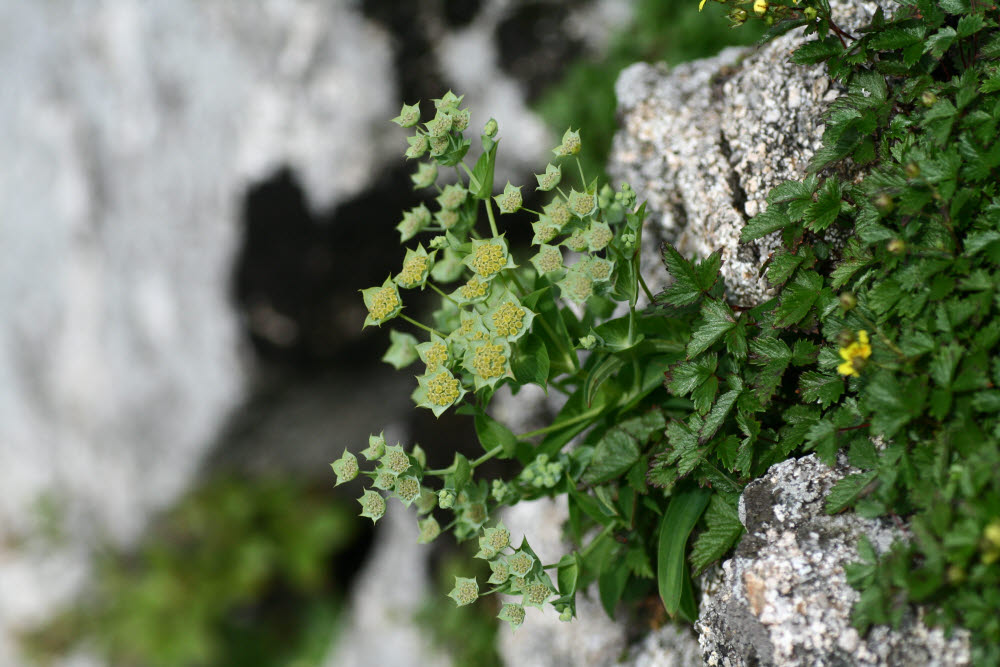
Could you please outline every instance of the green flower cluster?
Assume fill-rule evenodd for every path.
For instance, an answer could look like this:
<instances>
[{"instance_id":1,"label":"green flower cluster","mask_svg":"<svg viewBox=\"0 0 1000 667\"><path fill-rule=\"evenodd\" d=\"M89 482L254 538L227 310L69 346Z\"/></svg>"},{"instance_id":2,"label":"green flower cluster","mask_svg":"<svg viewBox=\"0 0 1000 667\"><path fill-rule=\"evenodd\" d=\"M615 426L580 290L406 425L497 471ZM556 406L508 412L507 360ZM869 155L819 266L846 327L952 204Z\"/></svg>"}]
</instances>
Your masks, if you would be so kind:
<instances>
[{"instance_id":1,"label":"green flower cluster","mask_svg":"<svg viewBox=\"0 0 1000 667\"><path fill-rule=\"evenodd\" d=\"M486 408L495 390L505 383L515 388L531 383L570 395L582 393L593 370L577 356L581 337L591 341L584 348L593 351L627 349L643 339L635 307L642 282L637 268L644 213L627 183L619 190L587 180L577 158L582 146L580 131L568 130L552 152L555 157L535 179L545 199L540 212L525 208L522 187L507 183L499 195L493 192L498 126L491 118L480 135L481 155L470 169L463 160L471 142L464 137L471 116L451 92L434 102L435 116L421 124L420 105L405 105L394 122L416 132L408 140L407 159L425 158L411 178L416 189L434 189L434 197L405 212L397 228L403 245L424 235L415 246L407 246L399 270L380 285L361 290L368 313L365 326L401 319L412 331L391 331L391 344L383 359L398 369L422 363L411 398L436 416L459 406L476 415L476 427L486 453L474 462L457 453L451 467L427 471L423 454L388 445L375 435L362 455L375 467L362 473L356 457L347 451L332 465L339 485L362 475L372 482L360 499L362 515L376 521L385 513L387 495L419 510L420 541L429 542L441 534L441 512L452 513L446 527L459 539L479 539L479 557L491 562L493 591L523 596L521 603L504 605L499 617L516 627L524 620L524 605L540 607L550 601L567 621L574 613L577 561L560 561L558 591L526 543L515 551L502 524L484 528L497 506L560 491L572 466L568 456L556 452L529 454L527 439L562 425L518 437L487 415ZM531 215L533 256L518 264L505 234L498 227L499 216L523 212ZM441 298L430 325L404 315L405 290L430 289ZM474 468L496 456L523 459L524 471L512 481L474 479ZM458 577L451 597L462 606L480 597L476 580ZM611 314L617 301L627 303L629 315L606 324L595 313ZM580 320L561 301L567 300L588 308ZM569 414L568 423L589 426L578 416ZM447 179L441 168L454 167L454 177ZM640 387L639 399L656 387ZM424 484L437 477L434 490Z\"/></svg>"}]
</instances>

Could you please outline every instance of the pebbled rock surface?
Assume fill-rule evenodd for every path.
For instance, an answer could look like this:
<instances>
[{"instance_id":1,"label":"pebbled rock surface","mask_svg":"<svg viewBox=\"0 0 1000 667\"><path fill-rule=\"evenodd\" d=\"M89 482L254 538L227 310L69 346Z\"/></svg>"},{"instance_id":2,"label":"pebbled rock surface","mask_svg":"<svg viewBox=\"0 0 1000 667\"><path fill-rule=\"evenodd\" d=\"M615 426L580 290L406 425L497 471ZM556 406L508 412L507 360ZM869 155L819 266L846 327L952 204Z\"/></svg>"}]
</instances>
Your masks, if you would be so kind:
<instances>
[{"instance_id":1,"label":"pebbled rock surface","mask_svg":"<svg viewBox=\"0 0 1000 667\"><path fill-rule=\"evenodd\" d=\"M847 584L843 565L857 559L856 541L865 534L879 553L885 552L900 532L887 521L862 518L852 514L827 515L822 508L830 487L852 470L843 461L833 470L813 456L782 462L745 488L740 501L740 518L747 531L733 557L704 578L699 620L696 624L705 664L732 667L759 665L806 666L967 665L970 659L967 633L957 632L948 639L940 629L927 629L918 617L909 616L898 631L880 625L862 637L850 624L850 610L861 594Z\"/></svg>"},{"instance_id":2,"label":"pebbled rock surface","mask_svg":"<svg viewBox=\"0 0 1000 667\"><path fill-rule=\"evenodd\" d=\"M722 249L722 273L731 300L742 306L752 306L771 296L771 290L759 273L761 265L778 245L777 233L742 246L737 244L741 228L749 218L765 209L765 193L782 181L804 177L807 164L821 144L824 110L839 94L821 67L806 67L788 63L788 55L803 39L797 29L757 49L729 48L714 57L670 68L638 62L622 72L616 85L622 127L615 138L608 170L615 178L629 182L649 207L648 231L654 239L672 242L684 255L704 257L717 249ZM868 21L879 5L872 2L841 2L832 2L840 24L849 31ZM666 287L662 271L652 289ZM648 262L658 262L658 257L651 251ZM888 12L894 7L883 1Z\"/></svg>"}]
</instances>

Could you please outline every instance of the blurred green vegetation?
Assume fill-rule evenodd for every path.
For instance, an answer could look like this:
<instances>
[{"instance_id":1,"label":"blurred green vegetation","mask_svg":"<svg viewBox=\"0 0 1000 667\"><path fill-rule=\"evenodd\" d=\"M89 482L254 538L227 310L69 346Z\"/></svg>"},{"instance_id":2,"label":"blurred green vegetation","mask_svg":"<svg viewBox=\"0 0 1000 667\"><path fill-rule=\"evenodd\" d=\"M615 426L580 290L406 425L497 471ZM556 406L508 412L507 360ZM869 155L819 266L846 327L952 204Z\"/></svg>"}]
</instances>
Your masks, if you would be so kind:
<instances>
[{"instance_id":1,"label":"blurred green vegetation","mask_svg":"<svg viewBox=\"0 0 1000 667\"><path fill-rule=\"evenodd\" d=\"M99 559L94 585L77 606L23 639L28 653L42 664L80 645L118 666L304 666L320 664L332 643L348 582L336 580L335 557L357 542L362 526L349 502L340 502L329 490L308 488L288 479L244 479L226 476L211 480L188 495L155 525L133 554L106 553Z\"/></svg>"},{"instance_id":2,"label":"blurred green vegetation","mask_svg":"<svg viewBox=\"0 0 1000 667\"><path fill-rule=\"evenodd\" d=\"M496 648L496 637L499 627L496 615L499 610L495 596L485 596L470 605L458 607L447 595L455 585L455 577L475 576L479 581L484 581L492 574L484 561L472 558L472 551L467 543L461 551L447 553L435 568L434 583L435 588L427 597L417 615L416 620L422 630L428 633L434 645L444 650L451 658L454 665L475 665L479 667L502 667L502 662Z\"/></svg>"},{"instance_id":3,"label":"blurred green vegetation","mask_svg":"<svg viewBox=\"0 0 1000 667\"><path fill-rule=\"evenodd\" d=\"M549 89L536 104L537 109L560 137L567 127L582 128L583 150L580 156L585 172L592 177L603 174L614 133L617 129L614 84L621 70L636 62L665 62L670 65L713 55L726 46L753 44L763 35L761 22L753 22L738 30L729 29L723 4L707 2L703 11L699 13L697 0L639 0L635 3L633 20L629 26L611 39L607 53L600 60L582 60L570 66L562 82Z\"/></svg>"}]
</instances>

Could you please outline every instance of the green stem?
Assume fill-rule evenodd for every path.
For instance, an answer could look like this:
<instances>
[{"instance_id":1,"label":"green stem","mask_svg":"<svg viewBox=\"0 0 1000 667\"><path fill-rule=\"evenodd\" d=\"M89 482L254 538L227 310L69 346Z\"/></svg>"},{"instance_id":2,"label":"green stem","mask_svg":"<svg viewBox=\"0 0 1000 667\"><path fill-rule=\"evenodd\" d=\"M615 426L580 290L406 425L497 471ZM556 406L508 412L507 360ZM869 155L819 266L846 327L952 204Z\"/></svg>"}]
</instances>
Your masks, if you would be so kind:
<instances>
[{"instance_id":1,"label":"green stem","mask_svg":"<svg viewBox=\"0 0 1000 667\"><path fill-rule=\"evenodd\" d=\"M446 336L440 332L417 321L401 313L399 317L413 325L418 327L432 334L434 334L444 339Z\"/></svg>"},{"instance_id":2,"label":"green stem","mask_svg":"<svg viewBox=\"0 0 1000 667\"><path fill-rule=\"evenodd\" d=\"M637 271L638 281L643 290L647 296L651 304L653 303L654 297L645 281L644 280L640 272Z\"/></svg>"},{"instance_id":3,"label":"green stem","mask_svg":"<svg viewBox=\"0 0 1000 667\"><path fill-rule=\"evenodd\" d=\"M473 469L495 457L503 451L503 447L498 445L470 463L470 467Z\"/></svg>"},{"instance_id":4,"label":"green stem","mask_svg":"<svg viewBox=\"0 0 1000 667\"><path fill-rule=\"evenodd\" d=\"M607 526L582 550L578 553L581 560L585 559L602 539L612 534L614 530L614 524L612 524Z\"/></svg>"},{"instance_id":5,"label":"green stem","mask_svg":"<svg viewBox=\"0 0 1000 667\"><path fill-rule=\"evenodd\" d=\"M441 296L451 302L457 306L461 305L456 301L449 295L443 292L442 290L432 283L428 282L427 284L432 290L436 292Z\"/></svg>"},{"instance_id":6,"label":"green stem","mask_svg":"<svg viewBox=\"0 0 1000 667\"><path fill-rule=\"evenodd\" d=\"M545 427L518 435L516 439L522 440L554 431L560 430L576 423L588 420L600 414L603 410L605 406L596 407L565 420L556 422Z\"/></svg>"},{"instance_id":7,"label":"green stem","mask_svg":"<svg viewBox=\"0 0 1000 667\"><path fill-rule=\"evenodd\" d=\"M496 223L492 209L492 204L491 199L487 198L485 201L487 213L493 238L499 237Z\"/></svg>"},{"instance_id":8,"label":"green stem","mask_svg":"<svg viewBox=\"0 0 1000 667\"><path fill-rule=\"evenodd\" d=\"M587 187L587 183L581 163L578 157L575 156L575 160L579 170L581 178L581 182L582 190L586 191Z\"/></svg>"}]
</instances>

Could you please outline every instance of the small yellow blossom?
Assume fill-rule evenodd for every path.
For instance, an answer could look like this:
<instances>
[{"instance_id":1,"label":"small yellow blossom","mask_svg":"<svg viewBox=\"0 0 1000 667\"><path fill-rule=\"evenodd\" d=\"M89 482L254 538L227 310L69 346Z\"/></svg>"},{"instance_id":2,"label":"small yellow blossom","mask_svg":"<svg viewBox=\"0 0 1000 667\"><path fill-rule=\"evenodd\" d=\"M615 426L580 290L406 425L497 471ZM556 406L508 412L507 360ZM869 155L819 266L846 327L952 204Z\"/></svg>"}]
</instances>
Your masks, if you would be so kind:
<instances>
[{"instance_id":1,"label":"small yellow blossom","mask_svg":"<svg viewBox=\"0 0 1000 667\"><path fill-rule=\"evenodd\" d=\"M872 352L867 331L863 330L858 331L857 339L846 347L841 347L839 353L844 362L839 365L837 369L840 374L848 376L859 376L858 369L863 365L863 361L869 358ZM858 360L862 360L861 364L855 365Z\"/></svg>"},{"instance_id":2,"label":"small yellow blossom","mask_svg":"<svg viewBox=\"0 0 1000 667\"><path fill-rule=\"evenodd\" d=\"M504 266L505 259L503 249L501 246L493 244L484 244L475 249L475 256L472 262L472 267L475 272L481 276L488 278L500 271Z\"/></svg>"}]
</instances>

